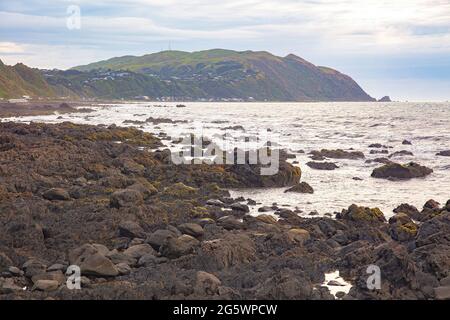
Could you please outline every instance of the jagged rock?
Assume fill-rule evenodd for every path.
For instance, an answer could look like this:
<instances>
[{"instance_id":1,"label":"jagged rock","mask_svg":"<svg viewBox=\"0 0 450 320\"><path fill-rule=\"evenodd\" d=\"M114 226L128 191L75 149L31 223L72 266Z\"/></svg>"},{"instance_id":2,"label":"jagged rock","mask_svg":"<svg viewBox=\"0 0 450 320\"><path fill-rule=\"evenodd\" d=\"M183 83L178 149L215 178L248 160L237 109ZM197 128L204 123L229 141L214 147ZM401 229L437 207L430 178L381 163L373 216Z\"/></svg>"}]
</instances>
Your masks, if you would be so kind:
<instances>
[{"instance_id":1,"label":"jagged rock","mask_svg":"<svg viewBox=\"0 0 450 320\"><path fill-rule=\"evenodd\" d=\"M198 238L203 236L204 232L203 228L199 225L195 223L186 223L178 226L178 229L184 234L185 234Z\"/></svg>"},{"instance_id":2,"label":"jagged rock","mask_svg":"<svg viewBox=\"0 0 450 320\"><path fill-rule=\"evenodd\" d=\"M413 219L418 220L419 220L420 214L419 210L414 206L407 204L402 204L392 211L394 211L394 213L404 213L406 214Z\"/></svg>"},{"instance_id":3,"label":"jagged rock","mask_svg":"<svg viewBox=\"0 0 450 320\"><path fill-rule=\"evenodd\" d=\"M327 162L307 162L306 165L311 168L313 169L320 170L326 170L330 171L339 168L335 163Z\"/></svg>"},{"instance_id":4,"label":"jagged rock","mask_svg":"<svg viewBox=\"0 0 450 320\"><path fill-rule=\"evenodd\" d=\"M70 196L68 192L65 190L61 188L53 188L44 192L43 195L44 198L51 201L58 200L62 200L62 201L66 200L70 200Z\"/></svg>"},{"instance_id":5,"label":"jagged rock","mask_svg":"<svg viewBox=\"0 0 450 320\"><path fill-rule=\"evenodd\" d=\"M286 190L285 189L285 193L289 192L302 193L314 194L314 189L307 183L306 182L302 182L298 184Z\"/></svg>"},{"instance_id":6,"label":"jagged rock","mask_svg":"<svg viewBox=\"0 0 450 320\"><path fill-rule=\"evenodd\" d=\"M418 227L411 219L406 213L399 213L393 217L389 219L390 229L390 233L392 238L397 241L409 241L413 240L416 236L418 231Z\"/></svg>"},{"instance_id":7,"label":"jagged rock","mask_svg":"<svg viewBox=\"0 0 450 320\"><path fill-rule=\"evenodd\" d=\"M412 143L408 140L403 140L402 143L404 145L412 145Z\"/></svg>"},{"instance_id":8,"label":"jagged rock","mask_svg":"<svg viewBox=\"0 0 450 320\"><path fill-rule=\"evenodd\" d=\"M396 163L391 163L375 169L373 170L372 177L376 178L393 179L408 179L424 177L434 172L431 169L413 162L407 164L403 165Z\"/></svg>"}]
</instances>

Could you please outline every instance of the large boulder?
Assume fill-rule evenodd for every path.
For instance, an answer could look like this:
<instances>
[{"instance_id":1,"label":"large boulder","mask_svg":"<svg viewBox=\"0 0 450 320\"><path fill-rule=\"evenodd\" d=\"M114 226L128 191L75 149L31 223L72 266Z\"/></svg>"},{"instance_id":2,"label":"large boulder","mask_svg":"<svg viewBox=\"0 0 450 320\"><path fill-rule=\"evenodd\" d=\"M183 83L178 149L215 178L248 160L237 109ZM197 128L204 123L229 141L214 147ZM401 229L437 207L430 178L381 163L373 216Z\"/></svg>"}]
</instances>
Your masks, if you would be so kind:
<instances>
[{"instance_id":1,"label":"large boulder","mask_svg":"<svg viewBox=\"0 0 450 320\"><path fill-rule=\"evenodd\" d=\"M178 233L172 230L164 229L159 229L161 230L157 230L151 234L146 238L145 242L151 245L155 250L159 250L160 248L166 240L170 237L178 237L179 235Z\"/></svg>"},{"instance_id":2,"label":"large boulder","mask_svg":"<svg viewBox=\"0 0 450 320\"><path fill-rule=\"evenodd\" d=\"M331 150L325 149L323 149L319 151L312 151L310 154L317 158L321 158L340 159L348 159L353 160L362 159L366 158L362 152L354 151L345 151L341 149Z\"/></svg>"},{"instance_id":3,"label":"large boulder","mask_svg":"<svg viewBox=\"0 0 450 320\"><path fill-rule=\"evenodd\" d=\"M312 169L321 170L325 170L330 171L339 168L335 163L329 162L317 162L311 161L305 164Z\"/></svg>"},{"instance_id":4,"label":"large boulder","mask_svg":"<svg viewBox=\"0 0 450 320\"><path fill-rule=\"evenodd\" d=\"M204 232L203 228L199 224L193 223L185 223L180 225L179 224L178 229L184 234L185 234L198 238L203 236Z\"/></svg>"},{"instance_id":5,"label":"large boulder","mask_svg":"<svg viewBox=\"0 0 450 320\"><path fill-rule=\"evenodd\" d=\"M149 254L154 255L156 254L155 250L148 244L144 243L145 244L141 244L135 245L130 247L124 251L124 254L134 259L139 260L142 256L147 255Z\"/></svg>"},{"instance_id":6,"label":"large boulder","mask_svg":"<svg viewBox=\"0 0 450 320\"><path fill-rule=\"evenodd\" d=\"M405 179L419 178L427 176L434 172L431 169L413 162L409 163L404 165L396 163L390 163L378 168L374 169L371 176L375 178L392 179L407 180Z\"/></svg>"},{"instance_id":7,"label":"large boulder","mask_svg":"<svg viewBox=\"0 0 450 320\"><path fill-rule=\"evenodd\" d=\"M200 243L198 240L191 236L187 235L183 235L177 238L171 237L167 238L166 240L160 248L160 252L162 256L172 259L175 259L188 254L193 253L195 249Z\"/></svg>"},{"instance_id":8,"label":"large boulder","mask_svg":"<svg viewBox=\"0 0 450 320\"><path fill-rule=\"evenodd\" d=\"M198 271L196 277L195 292L201 295L214 295L218 293L219 288L221 284L221 282L215 275L202 271Z\"/></svg>"},{"instance_id":9,"label":"large boulder","mask_svg":"<svg viewBox=\"0 0 450 320\"><path fill-rule=\"evenodd\" d=\"M390 225L389 229L391 236L394 240L402 242L403 241L409 241L413 240L416 236L418 231L418 227L406 213L399 213L393 217L388 220Z\"/></svg>"},{"instance_id":10,"label":"large boulder","mask_svg":"<svg viewBox=\"0 0 450 320\"><path fill-rule=\"evenodd\" d=\"M124 221L120 223L118 228L119 236L123 237L132 238L145 238L145 233L141 226L136 222L132 221Z\"/></svg>"},{"instance_id":11,"label":"large boulder","mask_svg":"<svg viewBox=\"0 0 450 320\"><path fill-rule=\"evenodd\" d=\"M101 276L117 276L119 273L117 269L110 259L103 255L94 245L86 244L73 250L69 254L69 260L71 265L76 265L80 267L82 274L86 275Z\"/></svg>"}]
</instances>

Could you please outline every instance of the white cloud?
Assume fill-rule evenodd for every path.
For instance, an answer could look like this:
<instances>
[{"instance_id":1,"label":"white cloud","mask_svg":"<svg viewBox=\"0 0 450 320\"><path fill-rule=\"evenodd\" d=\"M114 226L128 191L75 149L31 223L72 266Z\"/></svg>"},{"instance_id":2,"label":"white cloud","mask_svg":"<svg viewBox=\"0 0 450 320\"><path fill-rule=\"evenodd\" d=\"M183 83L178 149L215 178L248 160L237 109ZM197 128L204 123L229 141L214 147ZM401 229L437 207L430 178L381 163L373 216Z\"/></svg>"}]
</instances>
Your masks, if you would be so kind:
<instances>
[{"instance_id":1,"label":"white cloud","mask_svg":"<svg viewBox=\"0 0 450 320\"><path fill-rule=\"evenodd\" d=\"M16 43L10 42L0 42L0 54L14 54L23 53L24 51L25 50L23 46Z\"/></svg>"}]
</instances>

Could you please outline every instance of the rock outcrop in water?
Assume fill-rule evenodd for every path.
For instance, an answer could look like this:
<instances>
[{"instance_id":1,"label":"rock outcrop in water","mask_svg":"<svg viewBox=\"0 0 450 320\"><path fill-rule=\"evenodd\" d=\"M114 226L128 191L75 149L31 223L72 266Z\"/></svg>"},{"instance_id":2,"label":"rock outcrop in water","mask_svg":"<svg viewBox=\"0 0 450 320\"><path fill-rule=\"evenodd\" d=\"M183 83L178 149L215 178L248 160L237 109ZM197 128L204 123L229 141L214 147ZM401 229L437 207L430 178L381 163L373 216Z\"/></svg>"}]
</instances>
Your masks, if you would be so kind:
<instances>
[{"instance_id":1,"label":"rock outcrop in water","mask_svg":"<svg viewBox=\"0 0 450 320\"><path fill-rule=\"evenodd\" d=\"M247 214L249 208L239 199L231 199L225 187L287 186L297 184L301 173L288 164L282 164L279 176L263 181L255 176L258 165L245 164L240 167L212 165L175 165L170 162L170 152L152 150L161 145L160 141L150 134L131 128L85 126L66 123L56 125L0 123L0 299L218 299L335 299L323 285L325 273L337 270L354 286L343 299L444 299L449 288L450 252L450 200L444 207L434 201L427 202L421 212L405 204L396 209L397 215L386 223L382 211L353 205L338 215L338 219L324 218L302 218L289 209L277 209L278 220L266 214L255 217ZM81 290L68 290L65 272L72 263L82 268ZM382 288L374 291L367 289L368 265L380 266L382 274Z\"/></svg>"},{"instance_id":2,"label":"rock outcrop in water","mask_svg":"<svg viewBox=\"0 0 450 320\"><path fill-rule=\"evenodd\" d=\"M372 177L376 178L393 179L405 180L409 179L425 177L433 173L432 169L426 167L413 162L408 163L403 165L397 163L391 162L379 168L374 169L372 173Z\"/></svg>"}]
</instances>

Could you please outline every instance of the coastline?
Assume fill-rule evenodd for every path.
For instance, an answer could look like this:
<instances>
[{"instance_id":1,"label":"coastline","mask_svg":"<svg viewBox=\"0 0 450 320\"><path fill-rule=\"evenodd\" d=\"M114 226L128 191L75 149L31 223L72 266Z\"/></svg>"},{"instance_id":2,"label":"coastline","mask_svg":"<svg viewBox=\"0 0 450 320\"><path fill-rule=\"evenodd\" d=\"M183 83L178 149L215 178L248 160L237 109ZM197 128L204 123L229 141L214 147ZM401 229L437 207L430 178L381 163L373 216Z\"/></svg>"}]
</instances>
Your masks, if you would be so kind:
<instances>
[{"instance_id":1,"label":"coastline","mask_svg":"<svg viewBox=\"0 0 450 320\"><path fill-rule=\"evenodd\" d=\"M170 151L153 151L162 144L159 138L134 128L77 125L72 123L52 124L24 124L1 122L1 136L0 197L1 201L0 232L4 246L0 247L0 297L8 299L88 299L98 297L105 299L129 298L142 299L335 299L324 285L325 275L338 270L344 279L353 285L349 292L339 293L339 299L439 299L448 294L450 260L447 235L450 231L450 201L442 206L430 200L421 211L406 205L399 206L397 215L387 221L379 210L352 206L332 218L324 217L303 218L287 208L277 208L278 221L265 213L255 217L248 215L248 205L253 199L231 199L228 188L263 187L263 183L255 178L257 170L250 170L243 176L239 168L206 165L192 166L176 166L170 163ZM287 187L299 182L302 174L284 160L280 176L270 181L274 186ZM82 264L82 290L68 290L64 276L68 265ZM367 289L367 267L376 264L383 270L382 287L378 290Z\"/></svg>"}]
</instances>

